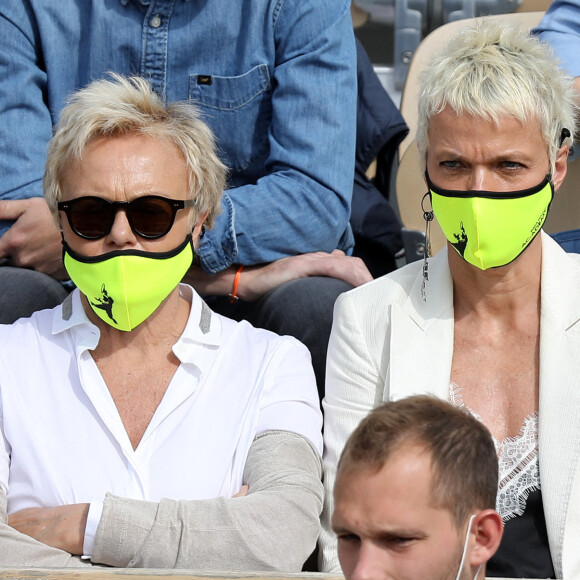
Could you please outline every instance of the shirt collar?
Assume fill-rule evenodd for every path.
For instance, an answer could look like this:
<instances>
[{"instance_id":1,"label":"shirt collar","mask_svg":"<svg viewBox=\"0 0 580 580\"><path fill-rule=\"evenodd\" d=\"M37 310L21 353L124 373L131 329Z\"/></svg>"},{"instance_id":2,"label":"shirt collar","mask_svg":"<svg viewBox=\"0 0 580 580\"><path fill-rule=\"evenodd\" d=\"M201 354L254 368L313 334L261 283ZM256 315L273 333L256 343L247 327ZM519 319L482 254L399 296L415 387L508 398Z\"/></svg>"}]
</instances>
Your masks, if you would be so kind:
<instances>
[{"instance_id":1,"label":"shirt collar","mask_svg":"<svg viewBox=\"0 0 580 580\"><path fill-rule=\"evenodd\" d=\"M195 291L192 287L186 284L180 284L180 290L181 296L191 302L191 308L189 317L185 328L181 336L176 345L182 342L204 344L210 346L219 346L222 341L222 327L220 319L207 305Z\"/></svg>"},{"instance_id":2,"label":"shirt collar","mask_svg":"<svg viewBox=\"0 0 580 580\"><path fill-rule=\"evenodd\" d=\"M200 367L201 371L205 370L203 362L209 357L200 356L200 346L202 352L216 351L223 341L221 318L212 311L190 285L180 283L180 294L191 303L191 309L186 326L182 334L173 347L173 352L182 363L190 363ZM61 306L54 309L53 318L53 335L69 330L74 333L76 347L94 349L97 345L100 338L100 332L97 326L93 324L87 316L81 301L81 292L76 288L65 300Z\"/></svg>"},{"instance_id":3,"label":"shirt collar","mask_svg":"<svg viewBox=\"0 0 580 580\"><path fill-rule=\"evenodd\" d=\"M53 311L53 334L58 334L76 326L89 325L97 329L98 333L98 328L91 322L85 312L81 302L81 295L80 290L76 289L71 292L60 306Z\"/></svg>"},{"instance_id":4,"label":"shirt collar","mask_svg":"<svg viewBox=\"0 0 580 580\"><path fill-rule=\"evenodd\" d=\"M53 322L52 331L55 335L69 330L74 336L74 340L76 347L82 350L87 349L94 349L98 344L100 337L100 331L98 327L90 321L86 314L81 302L81 294L79 290L75 288L67 297L61 305L53 310Z\"/></svg>"}]
</instances>

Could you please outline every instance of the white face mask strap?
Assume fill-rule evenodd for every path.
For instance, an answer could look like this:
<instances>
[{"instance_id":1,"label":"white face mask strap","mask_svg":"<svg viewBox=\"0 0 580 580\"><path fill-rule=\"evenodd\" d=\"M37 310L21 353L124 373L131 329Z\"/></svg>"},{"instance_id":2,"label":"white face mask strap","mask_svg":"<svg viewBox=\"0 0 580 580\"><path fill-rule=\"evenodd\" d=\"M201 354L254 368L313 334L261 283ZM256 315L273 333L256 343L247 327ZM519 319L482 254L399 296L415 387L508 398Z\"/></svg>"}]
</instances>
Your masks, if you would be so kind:
<instances>
[{"instance_id":1,"label":"white face mask strap","mask_svg":"<svg viewBox=\"0 0 580 580\"><path fill-rule=\"evenodd\" d=\"M476 514L473 514L470 518L465 538L463 550L459 568L457 573L456 580L460 580L461 575L465 562L469 540L469 536L470 536L473 519L475 518ZM473 580L477 580L477 579L482 567L480 564Z\"/></svg>"}]
</instances>

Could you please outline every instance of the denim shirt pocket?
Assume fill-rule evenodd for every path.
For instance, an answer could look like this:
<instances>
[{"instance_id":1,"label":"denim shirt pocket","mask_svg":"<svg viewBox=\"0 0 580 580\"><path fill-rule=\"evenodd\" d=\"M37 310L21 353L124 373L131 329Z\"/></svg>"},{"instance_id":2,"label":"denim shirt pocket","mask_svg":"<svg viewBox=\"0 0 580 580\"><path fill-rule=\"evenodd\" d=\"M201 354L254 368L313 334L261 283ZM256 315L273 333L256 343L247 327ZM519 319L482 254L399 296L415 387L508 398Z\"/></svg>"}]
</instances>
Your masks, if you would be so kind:
<instances>
[{"instance_id":1,"label":"denim shirt pocket","mask_svg":"<svg viewBox=\"0 0 580 580\"><path fill-rule=\"evenodd\" d=\"M190 74L190 99L199 109L203 119L210 127L216 136L222 161L233 171L240 171L247 168L258 159L266 154L268 147L268 130L272 119L271 86L269 70L267 64L260 64L242 75L230 77L204 74Z\"/></svg>"}]
</instances>

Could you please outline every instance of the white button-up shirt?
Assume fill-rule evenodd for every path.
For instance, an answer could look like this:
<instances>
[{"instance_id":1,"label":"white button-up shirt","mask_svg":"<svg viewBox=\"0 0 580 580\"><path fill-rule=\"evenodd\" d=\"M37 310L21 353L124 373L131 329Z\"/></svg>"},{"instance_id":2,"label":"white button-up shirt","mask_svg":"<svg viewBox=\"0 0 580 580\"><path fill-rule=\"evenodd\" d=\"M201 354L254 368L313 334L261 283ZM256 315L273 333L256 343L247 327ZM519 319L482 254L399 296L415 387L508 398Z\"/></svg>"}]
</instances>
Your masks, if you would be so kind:
<instances>
[{"instance_id":1,"label":"white button-up shirt","mask_svg":"<svg viewBox=\"0 0 580 580\"><path fill-rule=\"evenodd\" d=\"M0 328L0 483L8 498L8 514L30 507L44 507L87 502L91 504L85 539L85 555L90 555L106 492L129 498L156 501L162 498L195 499L232 496L240 490L246 455L255 436L267 430L293 431L307 438L322 452L321 428L322 420L309 352L299 341L251 327L247 322L238 323L213 313L189 286L181 285L182 294L191 298L191 311L186 328L172 350L181 362L137 448L133 448L113 400L90 352L99 343L99 329L90 322L83 309L77 289L62 305Z\"/></svg>"}]
</instances>

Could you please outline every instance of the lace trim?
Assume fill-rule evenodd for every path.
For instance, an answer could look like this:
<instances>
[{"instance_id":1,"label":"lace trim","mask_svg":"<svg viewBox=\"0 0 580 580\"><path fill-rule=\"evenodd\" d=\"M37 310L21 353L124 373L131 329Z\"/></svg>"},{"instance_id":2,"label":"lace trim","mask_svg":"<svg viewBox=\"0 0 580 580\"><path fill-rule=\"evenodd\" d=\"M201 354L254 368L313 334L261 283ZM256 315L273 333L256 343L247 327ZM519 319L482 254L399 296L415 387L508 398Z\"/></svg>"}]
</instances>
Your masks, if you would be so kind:
<instances>
[{"instance_id":1,"label":"lace trim","mask_svg":"<svg viewBox=\"0 0 580 580\"><path fill-rule=\"evenodd\" d=\"M538 413L536 412L525 418L519 434L514 437L508 437L500 442L493 436L494 445L498 454L499 470L499 481L496 508L505 524L509 519L523 515L529 494L540 489L540 482L538 452ZM464 404L460 387L452 382L449 388L449 401L454 405L467 408L474 417L481 421L480 417L471 409Z\"/></svg>"}]
</instances>

